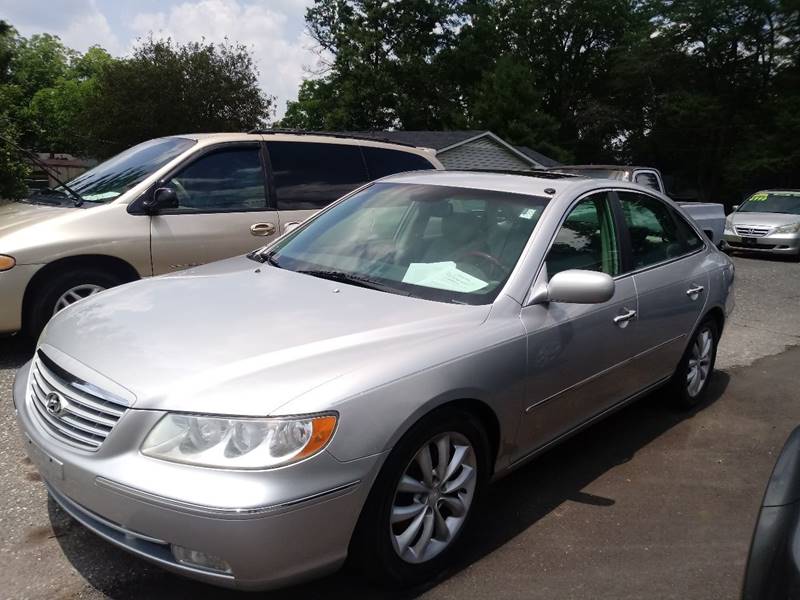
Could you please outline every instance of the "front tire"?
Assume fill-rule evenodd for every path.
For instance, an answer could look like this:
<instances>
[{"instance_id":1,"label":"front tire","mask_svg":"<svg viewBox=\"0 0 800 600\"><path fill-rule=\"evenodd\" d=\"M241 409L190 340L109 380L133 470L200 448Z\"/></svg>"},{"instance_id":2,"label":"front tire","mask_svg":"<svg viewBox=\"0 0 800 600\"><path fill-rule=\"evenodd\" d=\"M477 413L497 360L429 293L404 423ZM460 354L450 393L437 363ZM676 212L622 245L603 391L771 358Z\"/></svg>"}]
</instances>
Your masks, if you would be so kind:
<instances>
[{"instance_id":1,"label":"front tire","mask_svg":"<svg viewBox=\"0 0 800 600\"><path fill-rule=\"evenodd\" d=\"M36 289L27 313L25 331L29 338L35 341L49 320L55 313L69 305L82 299L123 283L122 279L113 274L90 268L82 268L57 274Z\"/></svg>"},{"instance_id":2,"label":"front tire","mask_svg":"<svg viewBox=\"0 0 800 600\"><path fill-rule=\"evenodd\" d=\"M713 375L719 338L719 328L716 321L711 318L707 318L697 327L669 385L670 397L676 406L683 409L691 409L703 402Z\"/></svg>"},{"instance_id":3,"label":"front tire","mask_svg":"<svg viewBox=\"0 0 800 600\"><path fill-rule=\"evenodd\" d=\"M408 431L391 452L374 484L356 528L350 548L351 558L362 571L379 583L406 586L415 585L432 579L444 569L457 551L487 482L490 469L489 444L485 430L477 418L468 412L444 409L436 411L425 417Z\"/></svg>"}]
</instances>

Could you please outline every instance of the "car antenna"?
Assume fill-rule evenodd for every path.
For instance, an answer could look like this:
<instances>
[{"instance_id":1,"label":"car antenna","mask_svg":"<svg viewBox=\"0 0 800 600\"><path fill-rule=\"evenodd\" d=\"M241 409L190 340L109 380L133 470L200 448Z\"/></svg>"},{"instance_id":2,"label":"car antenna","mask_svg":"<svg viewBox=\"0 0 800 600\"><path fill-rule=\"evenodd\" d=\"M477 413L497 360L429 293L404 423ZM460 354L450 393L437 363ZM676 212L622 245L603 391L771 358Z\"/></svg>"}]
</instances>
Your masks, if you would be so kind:
<instances>
[{"instance_id":1,"label":"car antenna","mask_svg":"<svg viewBox=\"0 0 800 600\"><path fill-rule=\"evenodd\" d=\"M73 197L76 207L80 207L84 201L82 197L59 178L56 171L39 158L35 153L21 147L5 136L0 133L0 139L11 147L27 157L39 166Z\"/></svg>"}]
</instances>

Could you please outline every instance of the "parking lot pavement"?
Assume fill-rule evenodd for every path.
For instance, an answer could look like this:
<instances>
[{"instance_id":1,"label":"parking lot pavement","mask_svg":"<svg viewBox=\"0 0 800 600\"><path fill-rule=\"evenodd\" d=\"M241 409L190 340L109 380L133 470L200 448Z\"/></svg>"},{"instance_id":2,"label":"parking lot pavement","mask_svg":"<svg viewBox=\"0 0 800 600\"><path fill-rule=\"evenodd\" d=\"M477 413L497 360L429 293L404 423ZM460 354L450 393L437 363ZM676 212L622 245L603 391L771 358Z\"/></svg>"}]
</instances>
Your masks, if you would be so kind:
<instances>
[{"instance_id":1,"label":"parking lot pavement","mask_svg":"<svg viewBox=\"0 0 800 600\"><path fill-rule=\"evenodd\" d=\"M710 402L692 414L678 413L667 407L659 395L650 396L579 435L491 488L461 561L430 588L400 593L369 588L358 575L345 572L301 587L269 594L267 598L487 598L499 599L564 598L736 598L755 517L772 465L788 433L800 420L796 375L800 356L800 322L800 263L737 258L737 310L725 333ZM72 521L48 499L37 474L25 457L14 422L10 397L13 370L27 358L18 343L0 340L0 541L0 598L103 598L244 597L169 575L107 544Z\"/></svg>"}]
</instances>

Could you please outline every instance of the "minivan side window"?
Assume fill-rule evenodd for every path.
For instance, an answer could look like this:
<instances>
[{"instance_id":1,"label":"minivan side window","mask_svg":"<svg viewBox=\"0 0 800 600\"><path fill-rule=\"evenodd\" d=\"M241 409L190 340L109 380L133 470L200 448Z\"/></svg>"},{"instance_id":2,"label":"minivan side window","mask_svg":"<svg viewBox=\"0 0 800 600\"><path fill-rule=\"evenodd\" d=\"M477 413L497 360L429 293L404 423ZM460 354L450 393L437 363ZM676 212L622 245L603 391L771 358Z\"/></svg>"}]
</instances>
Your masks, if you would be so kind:
<instances>
[{"instance_id":1,"label":"minivan side window","mask_svg":"<svg viewBox=\"0 0 800 600\"><path fill-rule=\"evenodd\" d=\"M296 142L267 142L278 210L313 210L320 209L353 190L369 180L359 146L355 145Z\"/></svg>"},{"instance_id":2,"label":"minivan side window","mask_svg":"<svg viewBox=\"0 0 800 600\"><path fill-rule=\"evenodd\" d=\"M569 269L580 269L604 272L612 276L620 274L620 256L612 211L608 193L602 192L587 197L578 202L564 221L546 258L548 277Z\"/></svg>"},{"instance_id":3,"label":"minivan side window","mask_svg":"<svg viewBox=\"0 0 800 600\"><path fill-rule=\"evenodd\" d=\"M216 150L202 156L185 167L169 178L165 185L175 191L178 199L177 213L244 211L266 210L266 188L259 147L254 145Z\"/></svg>"},{"instance_id":4,"label":"minivan side window","mask_svg":"<svg viewBox=\"0 0 800 600\"><path fill-rule=\"evenodd\" d=\"M630 236L633 268L638 269L678 257L686 253L687 249L682 240L672 209L660 200L647 195L633 192L619 191L618 194L626 226Z\"/></svg>"},{"instance_id":5,"label":"minivan side window","mask_svg":"<svg viewBox=\"0 0 800 600\"><path fill-rule=\"evenodd\" d=\"M433 164L422 156L413 153L383 148L364 146L362 149L369 174L370 179L377 179L392 174L409 171L434 169Z\"/></svg>"}]
</instances>

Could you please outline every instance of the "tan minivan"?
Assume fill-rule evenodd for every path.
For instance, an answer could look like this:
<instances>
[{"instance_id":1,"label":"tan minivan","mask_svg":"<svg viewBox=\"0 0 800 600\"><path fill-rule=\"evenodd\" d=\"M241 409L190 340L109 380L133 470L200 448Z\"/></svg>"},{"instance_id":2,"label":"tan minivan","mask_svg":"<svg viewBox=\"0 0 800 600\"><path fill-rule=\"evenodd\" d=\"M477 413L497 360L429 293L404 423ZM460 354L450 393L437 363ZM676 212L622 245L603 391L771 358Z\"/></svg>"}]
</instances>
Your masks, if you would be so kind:
<instances>
[{"instance_id":1,"label":"tan minivan","mask_svg":"<svg viewBox=\"0 0 800 600\"><path fill-rule=\"evenodd\" d=\"M154 139L134 146L67 183L68 190L60 187L35 193L30 198L0 206L0 334L23 330L36 336L52 315L69 304L110 287L142 277L161 274L252 251L336 199L367 182L397 172L442 168L432 150L337 135L272 132L268 130L255 133L192 134Z\"/></svg>"}]
</instances>

